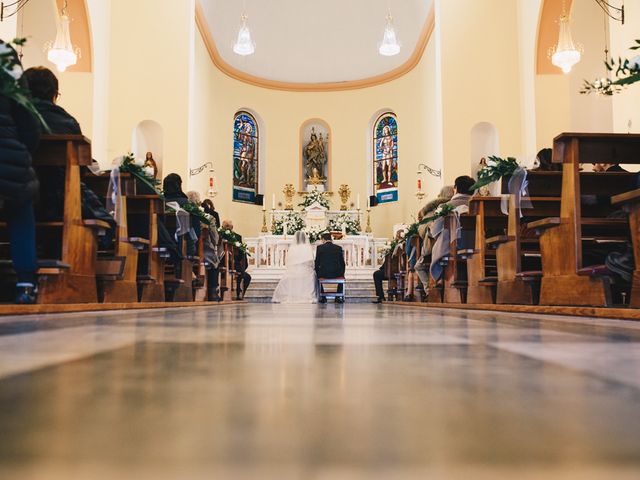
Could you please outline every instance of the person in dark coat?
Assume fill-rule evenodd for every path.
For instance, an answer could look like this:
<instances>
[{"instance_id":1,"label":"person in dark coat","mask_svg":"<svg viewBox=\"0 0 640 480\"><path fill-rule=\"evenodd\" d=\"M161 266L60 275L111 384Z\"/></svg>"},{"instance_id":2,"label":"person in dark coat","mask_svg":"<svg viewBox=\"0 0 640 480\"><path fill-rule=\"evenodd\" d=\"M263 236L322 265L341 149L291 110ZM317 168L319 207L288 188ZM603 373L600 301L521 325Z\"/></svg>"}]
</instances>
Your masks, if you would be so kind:
<instances>
[{"instance_id":1,"label":"person in dark coat","mask_svg":"<svg viewBox=\"0 0 640 480\"><path fill-rule=\"evenodd\" d=\"M172 173L163 178L163 191L166 203L175 202L181 207L190 202L188 197L182 189L182 179L178 174ZM191 226L197 238L199 238L201 234L200 220L191 214ZM195 243L188 234L187 237L187 243L189 254L194 255L196 247Z\"/></svg>"},{"instance_id":2,"label":"person in dark coat","mask_svg":"<svg viewBox=\"0 0 640 480\"><path fill-rule=\"evenodd\" d=\"M248 264L248 258L246 253L237 248L234 251L233 267L236 272L236 300L242 300L252 280L252 276L247 272ZM232 221L226 220L222 224L222 228L230 231L235 235L236 241L242 243L242 236L235 232Z\"/></svg>"},{"instance_id":3,"label":"person in dark coat","mask_svg":"<svg viewBox=\"0 0 640 480\"><path fill-rule=\"evenodd\" d=\"M17 278L15 302L19 304L32 304L36 302L36 273L37 267L35 233L35 220L33 208L33 202L37 195L39 186L36 174L32 166L32 154L37 147L41 131L39 123L33 114L10 98L0 94L0 208L8 227L12 262ZM20 65L16 52L11 46L0 41L4 45L13 50L15 65ZM2 81L14 81L5 76Z\"/></svg>"},{"instance_id":4,"label":"person in dark coat","mask_svg":"<svg viewBox=\"0 0 640 480\"><path fill-rule=\"evenodd\" d=\"M206 213L210 215L215 219L216 223L216 227L220 227L221 226L219 213L216 211L213 202L209 199L205 199L202 203L201 205Z\"/></svg>"},{"instance_id":5,"label":"person in dark coat","mask_svg":"<svg viewBox=\"0 0 640 480\"><path fill-rule=\"evenodd\" d=\"M64 135L82 135L82 130L76 119L63 108L55 103L59 95L59 81L52 71L44 67L35 67L26 70L24 75L34 100L34 105L45 121L53 134ZM57 220L63 217L64 203L65 167L46 166L35 169L41 181L40 199L37 209L38 216L46 220ZM81 206L83 219L95 219L107 222L111 227L104 236L100 236L100 247L104 249L109 247L114 237L117 225L114 218L108 213L101 200L85 183L81 181ZM86 173L87 169L83 167L81 172Z\"/></svg>"},{"instance_id":6,"label":"person in dark coat","mask_svg":"<svg viewBox=\"0 0 640 480\"><path fill-rule=\"evenodd\" d=\"M318 279L332 279L344 277L346 268L343 249L339 246L334 244L330 233L324 233L322 236L323 244L317 247L315 262L315 270ZM325 304L326 300L322 295L324 292L322 288L320 290L320 302ZM340 294L343 290L343 285L338 285L338 291ZM335 302L342 303L343 298L337 298Z\"/></svg>"}]
</instances>

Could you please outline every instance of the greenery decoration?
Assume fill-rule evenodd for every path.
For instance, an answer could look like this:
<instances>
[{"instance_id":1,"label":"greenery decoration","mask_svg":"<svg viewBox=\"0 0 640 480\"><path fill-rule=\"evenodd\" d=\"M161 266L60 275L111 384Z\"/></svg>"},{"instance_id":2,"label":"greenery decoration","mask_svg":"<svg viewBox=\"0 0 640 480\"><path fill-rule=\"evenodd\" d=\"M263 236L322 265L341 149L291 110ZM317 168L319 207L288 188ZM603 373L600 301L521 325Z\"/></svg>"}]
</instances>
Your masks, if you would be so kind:
<instances>
[{"instance_id":1,"label":"greenery decoration","mask_svg":"<svg viewBox=\"0 0 640 480\"><path fill-rule=\"evenodd\" d=\"M475 190L501 179L502 177L512 175L513 173L519 166L516 159L512 157L505 159L495 156L490 156L487 160L486 165L478 171L478 179L475 184L471 187L471 190Z\"/></svg>"},{"instance_id":2,"label":"greenery decoration","mask_svg":"<svg viewBox=\"0 0 640 480\"><path fill-rule=\"evenodd\" d=\"M200 222L205 224L211 227L211 221L213 217L205 212L202 207L192 202L188 202L181 206L181 208L193 216L199 218Z\"/></svg>"},{"instance_id":3,"label":"greenery decoration","mask_svg":"<svg viewBox=\"0 0 640 480\"><path fill-rule=\"evenodd\" d=\"M47 133L50 133L50 129L35 106L32 101L31 93L22 79L24 73L23 68L18 55L13 45L21 47L26 44L26 38L16 38L10 44L0 40L0 95L7 97L23 107L40 122Z\"/></svg>"},{"instance_id":4,"label":"greenery decoration","mask_svg":"<svg viewBox=\"0 0 640 480\"><path fill-rule=\"evenodd\" d=\"M225 241L239 249L243 254L250 256L247 244L240 241L240 236L232 230L220 227L218 230L219 236L222 241Z\"/></svg>"},{"instance_id":5,"label":"greenery decoration","mask_svg":"<svg viewBox=\"0 0 640 480\"><path fill-rule=\"evenodd\" d=\"M306 208L317 202L319 204L328 210L330 208L330 204L327 193L315 190L306 194L303 200L299 205L303 208Z\"/></svg>"},{"instance_id":6,"label":"greenery decoration","mask_svg":"<svg viewBox=\"0 0 640 480\"><path fill-rule=\"evenodd\" d=\"M607 78L597 79L593 82L585 80L580 94L588 94L593 93L610 96L614 94L619 93L628 86L640 81L640 55L631 60L619 57L605 62L605 66L608 72L615 72L615 80ZM636 39L634 46L630 47L630 50L640 50L640 39Z\"/></svg>"},{"instance_id":7,"label":"greenery decoration","mask_svg":"<svg viewBox=\"0 0 640 480\"><path fill-rule=\"evenodd\" d=\"M128 173L130 174L153 190L158 195L162 198L165 198L159 187L160 185L160 181L154 177L153 167L144 167L144 160L140 159L136 159L132 153L122 156L119 168L121 173Z\"/></svg>"}]
</instances>

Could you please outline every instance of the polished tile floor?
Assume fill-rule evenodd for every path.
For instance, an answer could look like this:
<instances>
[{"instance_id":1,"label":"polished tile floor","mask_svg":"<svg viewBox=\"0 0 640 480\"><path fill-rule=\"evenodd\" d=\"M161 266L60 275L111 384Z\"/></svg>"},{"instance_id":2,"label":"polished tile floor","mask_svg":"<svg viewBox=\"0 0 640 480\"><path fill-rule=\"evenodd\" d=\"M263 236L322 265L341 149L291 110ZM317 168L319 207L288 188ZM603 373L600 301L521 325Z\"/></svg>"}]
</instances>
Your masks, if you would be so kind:
<instances>
[{"instance_id":1,"label":"polished tile floor","mask_svg":"<svg viewBox=\"0 0 640 480\"><path fill-rule=\"evenodd\" d=\"M4 480L113 479L338 479L640 479L640 324L618 321L526 316L385 306L332 304L324 306L246 305L204 308L0 318L0 478Z\"/></svg>"}]
</instances>

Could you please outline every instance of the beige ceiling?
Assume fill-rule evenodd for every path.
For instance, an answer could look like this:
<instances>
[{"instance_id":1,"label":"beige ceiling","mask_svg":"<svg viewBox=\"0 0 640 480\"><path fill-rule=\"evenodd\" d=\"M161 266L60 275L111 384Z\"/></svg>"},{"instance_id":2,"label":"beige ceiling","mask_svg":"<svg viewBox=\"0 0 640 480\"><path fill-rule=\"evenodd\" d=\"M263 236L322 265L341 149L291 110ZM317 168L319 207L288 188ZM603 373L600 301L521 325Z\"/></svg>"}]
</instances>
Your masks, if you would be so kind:
<instances>
[{"instance_id":1,"label":"beige ceiling","mask_svg":"<svg viewBox=\"0 0 640 480\"><path fill-rule=\"evenodd\" d=\"M256 48L255 54L247 57L237 56L232 50L240 23L243 2L239 0L199 0L216 50L224 62L233 68L251 76L273 81L297 83L322 83L356 81L382 75L400 67L410 59L420 40L434 0L324 0L320 1L302 0L246 0L246 11L249 16L249 25ZM393 58L378 55L377 46L382 37L388 5L391 5L396 31L402 46L401 53Z\"/></svg>"}]
</instances>

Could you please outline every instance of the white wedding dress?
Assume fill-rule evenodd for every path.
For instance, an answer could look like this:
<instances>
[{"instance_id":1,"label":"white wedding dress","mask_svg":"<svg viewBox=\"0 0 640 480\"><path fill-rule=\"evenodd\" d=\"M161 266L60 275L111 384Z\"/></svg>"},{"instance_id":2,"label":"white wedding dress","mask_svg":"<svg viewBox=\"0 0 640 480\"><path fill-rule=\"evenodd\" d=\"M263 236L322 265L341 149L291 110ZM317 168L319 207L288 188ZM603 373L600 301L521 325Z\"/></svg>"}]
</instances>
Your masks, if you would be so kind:
<instances>
[{"instance_id":1,"label":"white wedding dress","mask_svg":"<svg viewBox=\"0 0 640 480\"><path fill-rule=\"evenodd\" d=\"M314 265L314 258L312 246L308 242L306 235L302 232L295 233L295 241L288 250L287 259L287 267L283 276L276 288L271 302L277 303L298 304L308 304L317 302L317 283Z\"/></svg>"}]
</instances>

